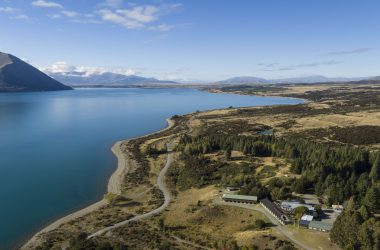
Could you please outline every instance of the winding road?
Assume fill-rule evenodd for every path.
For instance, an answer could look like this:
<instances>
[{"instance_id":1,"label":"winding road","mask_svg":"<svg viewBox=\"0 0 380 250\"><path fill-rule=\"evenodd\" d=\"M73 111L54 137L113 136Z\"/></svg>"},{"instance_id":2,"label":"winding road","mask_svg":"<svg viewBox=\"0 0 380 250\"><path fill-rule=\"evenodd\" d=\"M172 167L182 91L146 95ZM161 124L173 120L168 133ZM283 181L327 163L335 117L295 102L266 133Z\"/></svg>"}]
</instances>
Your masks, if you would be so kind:
<instances>
[{"instance_id":1,"label":"winding road","mask_svg":"<svg viewBox=\"0 0 380 250\"><path fill-rule=\"evenodd\" d=\"M167 145L167 151L168 151L166 163L164 167L160 172L157 179L157 185L160 191L163 193L164 197L164 203L159 207L151 211L144 214L137 215L134 217L124 221L120 222L108 227L106 227L88 236L88 239L101 235L109 231L114 229L125 225L129 223L129 222L141 220L160 213L164 211L170 203L171 199L171 197L170 192L166 186L165 181L165 176L173 161L173 143L170 139Z\"/></svg>"}]
</instances>

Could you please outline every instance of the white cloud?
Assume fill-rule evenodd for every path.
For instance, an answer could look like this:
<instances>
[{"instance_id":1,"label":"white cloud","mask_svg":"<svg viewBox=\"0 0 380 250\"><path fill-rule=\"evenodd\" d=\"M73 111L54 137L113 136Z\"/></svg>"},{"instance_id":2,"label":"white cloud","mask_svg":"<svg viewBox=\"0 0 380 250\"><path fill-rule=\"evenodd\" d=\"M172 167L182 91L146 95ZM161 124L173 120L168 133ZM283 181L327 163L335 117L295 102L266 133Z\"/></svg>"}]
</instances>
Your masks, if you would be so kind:
<instances>
[{"instance_id":1,"label":"white cloud","mask_svg":"<svg viewBox=\"0 0 380 250\"><path fill-rule=\"evenodd\" d=\"M100 14L103 21L106 21L118 24L123 26L129 29L134 29L143 28L144 26L144 24L138 22L133 20L131 20L110 10L104 9L102 10L100 10L99 13Z\"/></svg>"},{"instance_id":2,"label":"white cloud","mask_svg":"<svg viewBox=\"0 0 380 250\"><path fill-rule=\"evenodd\" d=\"M133 20L140 23L149 23L154 21L157 20L158 16L159 9L157 7L150 5L146 5L144 6L137 6L132 9L120 9L116 11L117 13L122 15L127 19Z\"/></svg>"},{"instance_id":3,"label":"white cloud","mask_svg":"<svg viewBox=\"0 0 380 250\"><path fill-rule=\"evenodd\" d=\"M80 14L74 11L70 11L64 10L66 11L61 11L62 14L67 17L72 18L76 17Z\"/></svg>"},{"instance_id":4,"label":"white cloud","mask_svg":"<svg viewBox=\"0 0 380 250\"><path fill-rule=\"evenodd\" d=\"M162 24L158 25L150 25L159 20L160 16L166 15L178 9L183 5L179 4L174 4L170 5L166 4L158 6L148 5L144 5L134 6L130 8L112 10L108 9L104 9L97 11L103 21L107 21L121 25L129 29L138 29L147 28L153 30L168 31L175 27L175 25Z\"/></svg>"},{"instance_id":5,"label":"white cloud","mask_svg":"<svg viewBox=\"0 0 380 250\"><path fill-rule=\"evenodd\" d=\"M18 11L18 9L10 7L0 7L0 12L9 13L13 13Z\"/></svg>"},{"instance_id":6,"label":"white cloud","mask_svg":"<svg viewBox=\"0 0 380 250\"><path fill-rule=\"evenodd\" d=\"M64 61L59 61L57 62L56 62L52 65L51 66L46 68L42 68L43 70L44 71L54 73L62 73L71 72L75 71L75 67L68 64Z\"/></svg>"},{"instance_id":7,"label":"white cloud","mask_svg":"<svg viewBox=\"0 0 380 250\"><path fill-rule=\"evenodd\" d=\"M76 72L83 73L83 75L87 76L97 74L107 73L107 72L120 74L127 75L135 75L140 73L140 71L135 69L118 67L119 68L102 67L80 66L75 66L71 65L64 61L59 61L48 67L43 67L39 69L43 71L46 73L59 73L68 75L72 74Z\"/></svg>"},{"instance_id":8,"label":"white cloud","mask_svg":"<svg viewBox=\"0 0 380 250\"><path fill-rule=\"evenodd\" d=\"M32 2L32 5L36 7L51 8L61 8L62 10L63 6L62 5L56 2L43 0L37 0Z\"/></svg>"}]
</instances>

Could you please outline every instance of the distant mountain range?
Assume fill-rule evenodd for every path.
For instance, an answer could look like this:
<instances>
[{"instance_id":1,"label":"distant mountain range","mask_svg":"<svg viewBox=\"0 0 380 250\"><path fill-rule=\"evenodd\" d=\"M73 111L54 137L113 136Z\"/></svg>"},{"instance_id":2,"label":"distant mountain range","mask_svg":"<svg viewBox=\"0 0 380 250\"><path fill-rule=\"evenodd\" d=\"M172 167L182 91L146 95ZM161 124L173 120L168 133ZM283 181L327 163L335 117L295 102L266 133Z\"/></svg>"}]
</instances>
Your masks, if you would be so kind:
<instances>
[{"instance_id":1,"label":"distant mountain range","mask_svg":"<svg viewBox=\"0 0 380 250\"><path fill-rule=\"evenodd\" d=\"M273 79L268 80L268 79L261 78L248 76L244 77L238 77L230 78L226 80L216 82L216 84L265 84L286 83L312 83L335 82L347 82L351 81L370 80L380 80L380 76L376 77L365 77L347 78L339 77L335 78L331 78L319 75L313 75L315 76L297 77L293 78Z\"/></svg>"},{"instance_id":2,"label":"distant mountain range","mask_svg":"<svg viewBox=\"0 0 380 250\"><path fill-rule=\"evenodd\" d=\"M55 80L50 77L36 68L27 63L20 59L12 55L0 52L0 92L7 92L30 91L46 91L69 90L73 88L66 86Z\"/></svg>"},{"instance_id":3,"label":"distant mountain range","mask_svg":"<svg viewBox=\"0 0 380 250\"><path fill-rule=\"evenodd\" d=\"M151 78L133 75L127 75L110 72L103 72L101 73L97 72L93 73L73 71L71 72L45 72L51 77L64 84L72 86L89 86L93 85L112 86L127 86L150 85L165 85L178 84L178 82L172 81L159 80L155 78ZM264 84L287 83L319 83L328 82L344 82L366 80L379 80L380 76L371 78L366 77L346 78L331 78L319 75L313 75L315 76L300 77L277 79L267 79L256 77L246 76L229 78L225 80L216 82L215 84Z\"/></svg>"},{"instance_id":4,"label":"distant mountain range","mask_svg":"<svg viewBox=\"0 0 380 250\"><path fill-rule=\"evenodd\" d=\"M93 85L116 86L125 86L157 84L176 84L176 82L170 81L165 81L159 80L155 78L149 78L133 75L125 75L116 73L108 72L101 73L95 72L97 73L80 72L74 71L72 72L61 72L57 73L51 72L46 72L49 76L62 83L73 86L88 85L88 86Z\"/></svg>"},{"instance_id":5,"label":"distant mountain range","mask_svg":"<svg viewBox=\"0 0 380 250\"><path fill-rule=\"evenodd\" d=\"M60 72L53 72L46 69L44 73L20 59L12 55L0 52L0 92L29 91L43 91L66 90L73 89L65 85L76 87L82 86L117 87L151 85L175 85L180 83L172 81L159 80L155 78L151 78L133 75L127 75L111 72L84 72L80 71ZM343 82L367 80L380 80L380 76L374 77L338 78L331 78L319 75L312 76L277 79L266 79L257 77L247 76L236 77L213 83L216 84L265 84L288 83L313 83L336 82Z\"/></svg>"}]
</instances>

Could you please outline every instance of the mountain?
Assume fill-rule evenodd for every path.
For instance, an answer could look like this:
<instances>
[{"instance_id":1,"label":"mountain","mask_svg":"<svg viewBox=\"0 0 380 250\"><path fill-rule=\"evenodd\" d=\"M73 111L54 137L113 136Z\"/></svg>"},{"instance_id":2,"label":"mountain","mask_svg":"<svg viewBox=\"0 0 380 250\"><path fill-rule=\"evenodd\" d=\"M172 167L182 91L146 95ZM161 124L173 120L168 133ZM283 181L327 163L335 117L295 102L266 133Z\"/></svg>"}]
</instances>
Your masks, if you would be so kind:
<instances>
[{"instance_id":1,"label":"mountain","mask_svg":"<svg viewBox=\"0 0 380 250\"><path fill-rule=\"evenodd\" d=\"M369 78L369 80L380 80L380 76L377 76Z\"/></svg>"},{"instance_id":2,"label":"mountain","mask_svg":"<svg viewBox=\"0 0 380 250\"><path fill-rule=\"evenodd\" d=\"M313 83L336 82L341 82L358 81L368 79L372 79L376 80L376 76L375 78L360 77L350 78L339 77L333 78L326 77L321 75L313 75L311 76L299 77L289 78L271 79L267 79L255 77L236 77L232 78L222 81L216 82L216 84L238 84L236 85L243 84L263 84L268 83L272 84L281 83Z\"/></svg>"},{"instance_id":3,"label":"mountain","mask_svg":"<svg viewBox=\"0 0 380 250\"><path fill-rule=\"evenodd\" d=\"M12 55L0 52L0 92L7 92L30 91L46 91L69 90L73 88L66 86L55 80L50 77L29 64L16 57Z\"/></svg>"},{"instance_id":4,"label":"mountain","mask_svg":"<svg viewBox=\"0 0 380 250\"><path fill-rule=\"evenodd\" d=\"M311 83L322 82L326 82L331 81L330 78L320 75L314 75L310 76L302 77L286 78L282 79L277 79L271 80L271 82L276 83Z\"/></svg>"},{"instance_id":5,"label":"mountain","mask_svg":"<svg viewBox=\"0 0 380 250\"><path fill-rule=\"evenodd\" d=\"M344 82L357 81L362 80L367 78L365 77L354 77L350 78L340 77L331 78L320 75L313 75L311 76L301 77L278 79L271 80L272 83L314 83L333 82Z\"/></svg>"},{"instance_id":6,"label":"mountain","mask_svg":"<svg viewBox=\"0 0 380 250\"><path fill-rule=\"evenodd\" d=\"M177 82L169 81L162 81L155 78L149 78L133 75L126 75L115 73L110 72L98 73L91 73L74 71L72 72L61 72L59 73L47 72L47 74L58 81L62 82L62 83L74 86L85 85L98 85L117 86L121 85L126 86L130 85L161 84L174 84Z\"/></svg>"},{"instance_id":7,"label":"mountain","mask_svg":"<svg viewBox=\"0 0 380 250\"><path fill-rule=\"evenodd\" d=\"M217 84L256 84L269 83L271 82L267 80L262 78L247 76L244 76L240 77L235 77L231 78L221 81L217 82Z\"/></svg>"}]
</instances>

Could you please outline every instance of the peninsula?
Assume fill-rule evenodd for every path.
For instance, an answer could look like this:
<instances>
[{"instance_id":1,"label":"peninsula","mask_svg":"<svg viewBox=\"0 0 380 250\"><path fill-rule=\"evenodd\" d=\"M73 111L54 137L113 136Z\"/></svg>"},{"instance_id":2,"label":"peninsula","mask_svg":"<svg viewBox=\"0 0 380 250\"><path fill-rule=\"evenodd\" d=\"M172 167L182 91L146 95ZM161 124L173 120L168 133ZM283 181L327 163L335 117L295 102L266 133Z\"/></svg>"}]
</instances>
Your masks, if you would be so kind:
<instances>
[{"instance_id":1,"label":"peninsula","mask_svg":"<svg viewBox=\"0 0 380 250\"><path fill-rule=\"evenodd\" d=\"M339 249L347 245L373 248L378 243L380 225L376 216L379 212L379 178L380 112L379 107L380 85L377 81L349 83L261 86L253 85L207 88L208 91L244 94L288 96L310 100L306 104L247 108L233 108L207 111L172 117L167 129L145 136L116 143L113 150L119 161L118 168L111 178L107 193L103 200L90 207L58 221L40 232L24 245L23 249L47 249L67 247L74 249L92 248L117 249L131 248L136 249L265 249Z\"/></svg>"}]
</instances>

